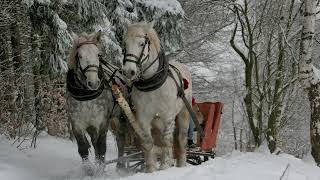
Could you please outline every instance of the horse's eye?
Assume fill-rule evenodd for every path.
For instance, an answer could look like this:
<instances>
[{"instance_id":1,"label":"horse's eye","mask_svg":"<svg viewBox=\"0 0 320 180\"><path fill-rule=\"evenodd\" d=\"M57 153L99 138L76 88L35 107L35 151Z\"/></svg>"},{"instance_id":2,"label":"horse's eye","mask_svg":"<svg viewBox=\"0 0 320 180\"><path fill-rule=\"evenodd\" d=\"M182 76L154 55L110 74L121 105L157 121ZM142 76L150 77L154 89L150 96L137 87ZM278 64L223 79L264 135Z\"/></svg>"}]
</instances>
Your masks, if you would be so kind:
<instances>
[{"instance_id":1,"label":"horse's eye","mask_svg":"<svg viewBox=\"0 0 320 180\"><path fill-rule=\"evenodd\" d=\"M142 47L146 44L143 42L141 42L140 45Z\"/></svg>"}]
</instances>

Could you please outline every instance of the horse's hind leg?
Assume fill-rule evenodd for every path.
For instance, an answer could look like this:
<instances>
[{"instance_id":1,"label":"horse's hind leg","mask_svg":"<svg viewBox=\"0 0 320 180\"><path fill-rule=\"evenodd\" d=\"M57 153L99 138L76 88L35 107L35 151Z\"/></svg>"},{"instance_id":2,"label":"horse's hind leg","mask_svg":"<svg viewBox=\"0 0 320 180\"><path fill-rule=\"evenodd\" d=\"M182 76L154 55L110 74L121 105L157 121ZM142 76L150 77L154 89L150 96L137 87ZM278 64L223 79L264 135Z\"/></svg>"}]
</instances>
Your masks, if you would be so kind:
<instances>
[{"instance_id":1,"label":"horse's hind leg","mask_svg":"<svg viewBox=\"0 0 320 180\"><path fill-rule=\"evenodd\" d=\"M177 147L176 151L177 159L177 167L182 167L186 165L186 151L187 137L189 122L189 114L188 110L184 107L179 113L177 116L177 131L175 139L177 140Z\"/></svg>"}]
</instances>

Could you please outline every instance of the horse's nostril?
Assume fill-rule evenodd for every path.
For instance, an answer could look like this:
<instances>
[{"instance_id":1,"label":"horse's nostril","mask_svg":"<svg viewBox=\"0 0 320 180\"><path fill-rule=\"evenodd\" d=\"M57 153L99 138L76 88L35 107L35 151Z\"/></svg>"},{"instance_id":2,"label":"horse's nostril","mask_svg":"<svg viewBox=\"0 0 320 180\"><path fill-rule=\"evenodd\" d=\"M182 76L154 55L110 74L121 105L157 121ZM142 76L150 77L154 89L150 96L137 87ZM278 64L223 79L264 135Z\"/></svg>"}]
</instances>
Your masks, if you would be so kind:
<instances>
[{"instance_id":1,"label":"horse's nostril","mask_svg":"<svg viewBox=\"0 0 320 180\"><path fill-rule=\"evenodd\" d=\"M94 84L90 81L87 82L87 83L89 87L92 87L93 85Z\"/></svg>"},{"instance_id":2,"label":"horse's nostril","mask_svg":"<svg viewBox=\"0 0 320 180\"><path fill-rule=\"evenodd\" d=\"M135 71L133 70L130 71L131 76L134 76L135 75Z\"/></svg>"}]
</instances>

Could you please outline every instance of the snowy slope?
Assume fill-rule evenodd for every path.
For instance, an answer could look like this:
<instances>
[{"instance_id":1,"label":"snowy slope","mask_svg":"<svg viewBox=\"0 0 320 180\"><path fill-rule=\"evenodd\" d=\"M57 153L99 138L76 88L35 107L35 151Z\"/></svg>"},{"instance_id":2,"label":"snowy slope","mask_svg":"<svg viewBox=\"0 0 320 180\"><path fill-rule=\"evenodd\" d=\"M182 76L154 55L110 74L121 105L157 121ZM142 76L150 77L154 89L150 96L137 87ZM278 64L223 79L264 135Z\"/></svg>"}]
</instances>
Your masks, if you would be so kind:
<instances>
[{"instance_id":1,"label":"snowy slope","mask_svg":"<svg viewBox=\"0 0 320 180\"><path fill-rule=\"evenodd\" d=\"M320 180L320 169L314 165L308 164L287 154L277 156L264 153L247 153L233 152L233 153L217 158L199 166L190 166L183 168L171 168L164 171L160 171L150 174L141 173L122 176L118 175L112 166L106 168L106 174L102 177L94 178L98 180L107 179L136 180L145 180L149 179L158 180L172 180L176 179L191 180L197 179L206 180L261 180L279 180L282 174L284 180ZM0 180L57 180L70 179L74 180L81 179L94 179L89 177L84 177L81 172L80 159L77 153L77 149L75 144L68 140L54 138L54 137L45 136L40 138L40 142L36 150L29 149L22 151L18 150L5 139L0 137ZM116 155L116 148L112 145L114 142L109 143L108 160ZM287 166L289 167L284 175L283 173Z\"/></svg>"}]
</instances>

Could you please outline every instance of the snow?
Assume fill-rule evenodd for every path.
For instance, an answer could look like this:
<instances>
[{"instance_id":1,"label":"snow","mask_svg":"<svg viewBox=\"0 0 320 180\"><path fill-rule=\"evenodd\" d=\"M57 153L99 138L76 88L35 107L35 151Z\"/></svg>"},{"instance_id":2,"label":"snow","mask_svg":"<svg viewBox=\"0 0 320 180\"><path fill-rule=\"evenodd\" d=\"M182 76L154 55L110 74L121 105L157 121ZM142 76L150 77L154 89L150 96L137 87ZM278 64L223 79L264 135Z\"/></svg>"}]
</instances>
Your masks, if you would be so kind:
<instances>
[{"instance_id":1,"label":"snow","mask_svg":"<svg viewBox=\"0 0 320 180\"><path fill-rule=\"evenodd\" d=\"M22 3L26 4L29 9L34 3L34 0L22 0ZM39 3L45 5L50 5L51 4L51 0L35 0ZM64 0L62 1L67 1L65 0Z\"/></svg>"},{"instance_id":2,"label":"snow","mask_svg":"<svg viewBox=\"0 0 320 180\"><path fill-rule=\"evenodd\" d=\"M66 30L67 28L67 24L60 18L58 14L54 14L53 20L55 25L56 26L57 26L59 30Z\"/></svg>"},{"instance_id":3,"label":"snow","mask_svg":"<svg viewBox=\"0 0 320 180\"><path fill-rule=\"evenodd\" d=\"M137 3L142 3L149 7L158 8L162 10L164 11L162 12L169 12L173 14L179 14L183 15L184 13L184 12L180 4L177 0L136 0Z\"/></svg>"},{"instance_id":4,"label":"snow","mask_svg":"<svg viewBox=\"0 0 320 180\"><path fill-rule=\"evenodd\" d=\"M22 3L26 4L29 9L34 3L34 0L22 0Z\"/></svg>"},{"instance_id":5,"label":"snow","mask_svg":"<svg viewBox=\"0 0 320 180\"><path fill-rule=\"evenodd\" d=\"M37 0L40 4L49 5L50 5L51 1L52 0Z\"/></svg>"},{"instance_id":6,"label":"snow","mask_svg":"<svg viewBox=\"0 0 320 180\"><path fill-rule=\"evenodd\" d=\"M312 82L310 83L314 84L317 84L319 82L320 78L320 70L314 66L312 64L312 68L314 73L314 77L312 78Z\"/></svg>"},{"instance_id":7,"label":"snow","mask_svg":"<svg viewBox=\"0 0 320 180\"><path fill-rule=\"evenodd\" d=\"M103 176L94 178L88 177L84 177L81 170L81 161L77 152L77 148L76 144L67 139L63 139L42 135L39 139L39 143L37 149L29 149L19 150L3 137L0 137L0 179L17 180L62 180L66 179L71 180L86 179L107 180L105 179L138 180L147 180L152 178L154 180L170 180L177 179L192 180L196 179L207 180L232 180L236 179L245 180L279 180L282 175L284 180L319 180L320 174L320 169L314 165L303 161L287 154L273 155L262 149L254 153L242 153L236 151L209 161L199 166L189 166L182 168L178 168L174 167L164 171L160 171L149 174L143 173L120 175L116 173L114 166L107 166ZM116 153L113 137L109 134L108 141L107 159L115 158Z\"/></svg>"}]
</instances>

